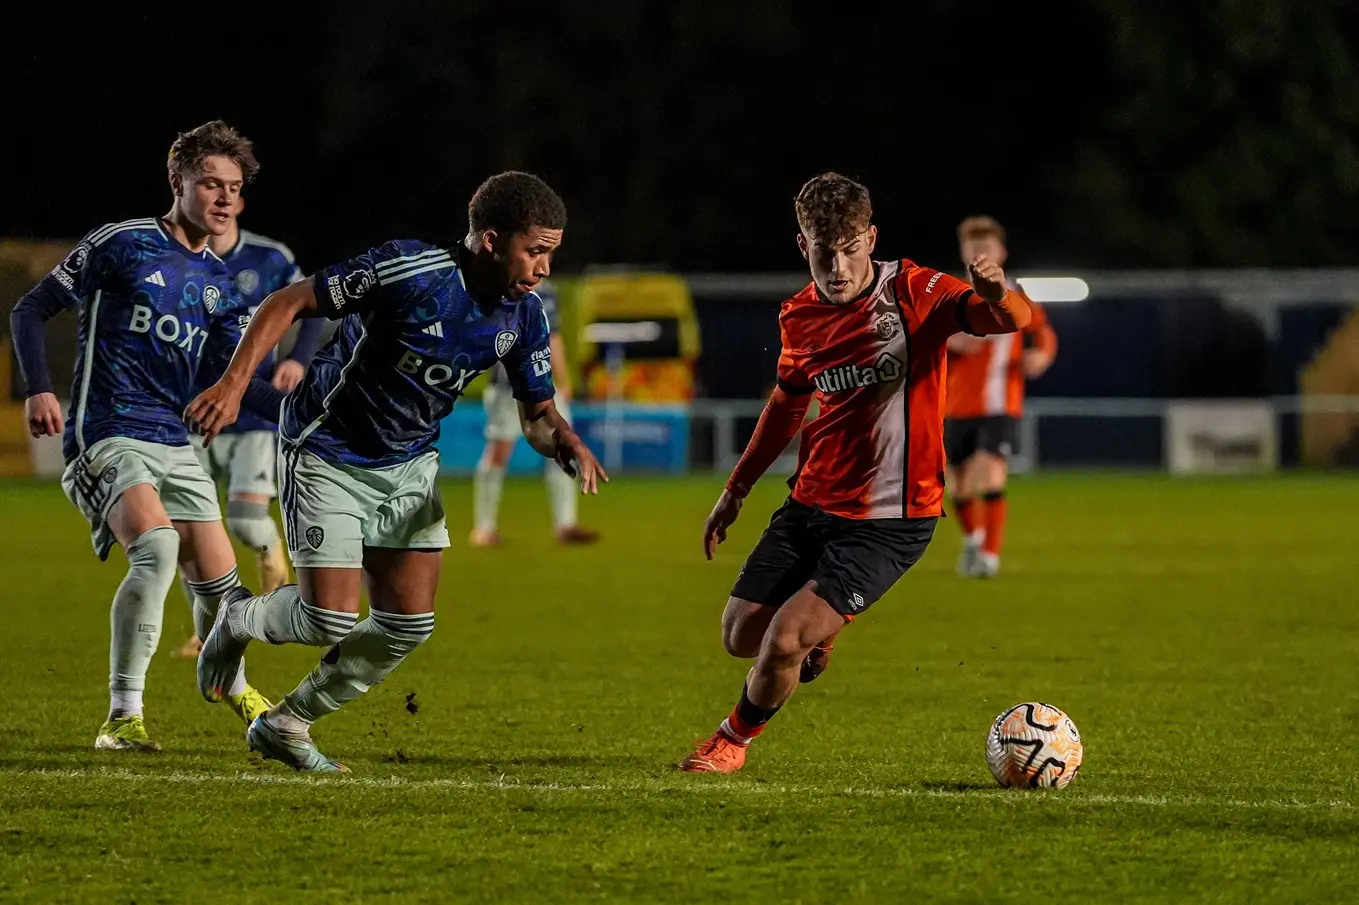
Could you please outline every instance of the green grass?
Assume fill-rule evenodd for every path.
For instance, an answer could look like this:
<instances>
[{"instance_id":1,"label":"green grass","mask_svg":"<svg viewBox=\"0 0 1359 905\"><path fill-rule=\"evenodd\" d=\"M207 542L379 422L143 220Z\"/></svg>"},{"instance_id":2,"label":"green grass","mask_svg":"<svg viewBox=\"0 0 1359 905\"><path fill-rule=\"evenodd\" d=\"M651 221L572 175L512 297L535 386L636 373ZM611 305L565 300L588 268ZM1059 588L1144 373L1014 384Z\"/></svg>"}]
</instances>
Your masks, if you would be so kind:
<instances>
[{"instance_id":1,"label":"green grass","mask_svg":"<svg viewBox=\"0 0 1359 905\"><path fill-rule=\"evenodd\" d=\"M167 750L153 758L94 752L91 742L106 709L107 604L124 571L120 553L98 564L81 521L54 485L0 484L0 573L5 591L0 648L0 901L134 902L661 901L665 902L970 901L1339 901L1359 899L1359 750L1349 732L1358 716L1359 612L1354 552L1359 480L1311 476L1251 481L1059 476L1017 482L1003 579L987 584L954 579L955 523L945 522L921 565L843 635L827 675L797 695L752 749L747 769L735 777L677 775L670 766L727 713L746 667L721 653L717 619L736 570L780 496L776 481L761 487L716 563L702 561L699 532L720 481L620 478L583 508L584 521L607 532L599 548L563 551L549 543L541 482L510 482L505 497L505 549L468 551L469 488L446 486L454 546L447 556L435 639L373 693L317 726L321 748L354 768L352 777L313 779L249 762L233 715L197 698L191 664L165 654L190 628L188 607L175 590L148 689L148 720ZM1004 707L1039 698L1065 708L1083 732L1087 758L1078 783L1062 793L1025 793L995 789L982 757L985 729ZM252 647L253 680L271 694L287 691L316 658L312 650Z\"/></svg>"}]
</instances>

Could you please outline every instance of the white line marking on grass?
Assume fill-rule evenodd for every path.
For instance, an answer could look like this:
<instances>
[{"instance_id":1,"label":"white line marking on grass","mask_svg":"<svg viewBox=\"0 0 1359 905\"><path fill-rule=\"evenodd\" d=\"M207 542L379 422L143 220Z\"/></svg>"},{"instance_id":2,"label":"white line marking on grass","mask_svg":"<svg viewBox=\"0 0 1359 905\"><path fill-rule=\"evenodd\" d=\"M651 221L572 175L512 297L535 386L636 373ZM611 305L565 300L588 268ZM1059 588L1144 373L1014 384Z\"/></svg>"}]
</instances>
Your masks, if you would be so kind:
<instances>
[{"instance_id":1,"label":"white line marking on grass","mask_svg":"<svg viewBox=\"0 0 1359 905\"><path fill-rule=\"evenodd\" d=\"M346 786L400 790L448 789L462 791L499 791L573 794L590 793L621 793L814 796L896 799L970 799L1007 803L1060 801L1070 804L1116 805L1154 807L1200 807L1276 811L1355 811L1355 803L1339 799L1313 801L1268 799L1253 800L1223 799L1191 795L1125 795L1070 792L1006 792L1000 789L926 789L892 788L885 789L783 786L772 784L735 784L712 777L693 777L691 781L627 781L596 784L520 781L504 777L482 781L452 778L417 779L397 776L377 777L350 774L318 776L278 772L143 772L113 768L0 771L0 775L18 778L81 779L200 785L210 783L327 787Z\"/></svg>"}]
</instances>

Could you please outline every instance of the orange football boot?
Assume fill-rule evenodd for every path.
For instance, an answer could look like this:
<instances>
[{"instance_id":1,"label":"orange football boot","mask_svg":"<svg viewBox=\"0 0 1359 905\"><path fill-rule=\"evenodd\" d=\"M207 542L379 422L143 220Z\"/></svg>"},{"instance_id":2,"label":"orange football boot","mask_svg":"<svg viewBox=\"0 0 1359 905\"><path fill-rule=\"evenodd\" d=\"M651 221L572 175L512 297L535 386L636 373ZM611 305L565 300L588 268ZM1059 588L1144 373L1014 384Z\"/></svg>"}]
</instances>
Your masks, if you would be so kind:
<instances>
[{"instance_id":1,"label":"orange football boot","mask_svg":"<svg viewBox=\"0 0 1359 905\"><path fill-rule=\"evenodd\" d=\"M748 745L739 744L720 729L708 739L700 743L694 752L687 755L678 766L682 771L696 773L719 773L728 774L736 772L744 766Z\"/></svg>"}]
</instances>

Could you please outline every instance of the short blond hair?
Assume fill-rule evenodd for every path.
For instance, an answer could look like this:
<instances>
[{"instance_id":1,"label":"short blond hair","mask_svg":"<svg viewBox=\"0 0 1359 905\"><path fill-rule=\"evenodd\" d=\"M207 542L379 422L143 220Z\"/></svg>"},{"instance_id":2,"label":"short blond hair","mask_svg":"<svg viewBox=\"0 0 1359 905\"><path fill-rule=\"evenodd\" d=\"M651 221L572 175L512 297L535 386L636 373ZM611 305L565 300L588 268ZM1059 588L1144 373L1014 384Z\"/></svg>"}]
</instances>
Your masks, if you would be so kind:
<instances>
[{"instance_id":1,"label":"short blond hair","mask_svg":"<svg viewBox=\"0 0 1359 905\"><path fill-rule=\"evenodd\" d=\"M974 238L993 236L1003 243L1006 241L1006 232L1000 223L991 216L981 215L967 217L959 223L957 230L959 242Z\"/></svg>"},{"instance_id":2,"label":"short blond hair","mask_svg":"<svg viewBox=\"0 0 1359 905\"><path fill-rule=\"evenodd\" d=\"M222 156L231 159L239 166L246 182L252 180L259 170L259 163L255 157L252 142L223 121L215 120L179 134L170 149L167 159L167 165L170 172L185 176L194 176L200 174L204 163L209 156Z\"/></svg>"},{"instance_id":3,"label":"short blond hair","mask_svg":"<svg viewBox=\"0 0 1359 905\"><path fill-rule=\"evenodd\" d=\"M795 213L799 227L808 239L829 243L846 242L867 229L871 223L872 215L871 199L866 187L838 173L828 172L814 177L805 183L795 199Z\"/></svg>"}]
</instances>

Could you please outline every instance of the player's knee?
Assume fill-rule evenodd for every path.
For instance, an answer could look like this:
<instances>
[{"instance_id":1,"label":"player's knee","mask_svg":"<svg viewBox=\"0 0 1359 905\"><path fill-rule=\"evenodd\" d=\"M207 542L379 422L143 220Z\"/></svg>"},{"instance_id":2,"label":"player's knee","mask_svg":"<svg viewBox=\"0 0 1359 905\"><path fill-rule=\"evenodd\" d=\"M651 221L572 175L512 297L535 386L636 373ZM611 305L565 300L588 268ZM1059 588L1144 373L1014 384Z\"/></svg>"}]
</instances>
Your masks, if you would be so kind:
<instances>
[{"instance_id":1,"label":"player's knee","mask_svg":"<svg viewBox=\"0 0 1359 905\"><path fill-rule=\"evenodd\" d=\"M502 440L494 440L489 443L485 458L489 465L494 468L505 468L510 460L514 445Z\"/></svg>"},{"instance_id":2,"label":"player's knee","mask_svg":"<svg viewBox=\"0 0 1359 905\"><path fill-rule=\"evenodd\" d=\"M401 649L404 653L408 653L425 642L431 637L434 626L434 613L412 614L400 614L370 609L370 616L375 625L389 638L392 647Z\"/></svg>"},{"instance_id":3,"label":"player's knee","mask_svg":"<svg viewBox=\"0 0 1359 905\"><path fill-rule=\"evenodd\" d=\"M799 663L811 649L815 642L806 642L803 637L805 633L799 625L780 625L776 623L763 640L762 654L776 662L787 663Z\"/></svg>"},{"instance_id":4,"label":"player's knee","mask_svg":"<svg viewBox=\"0 0 1359 905\"><path fill-rule=\"evenodd\" d=\"M178 532L171 526L161 526L151 529L135 538L126 550L130 572L147 581L162 584L168 590L175 578L179 556L180 540Z\"/></svg>"},{"instance_id":5,"label":"player's knee","mask_svg":"<svg viewBox=\"0 0 1359 905\"><path fill-rule=\"evenodd\" d=\"M280 540L276 526L271 516L267 505L253 502L235 501L227 501L227 524L233 535L244 545L257 551L266 551L278 545Z\"/></svg>"},{"instance_id":6,"label":"player's knee","mask_svg":"<svg viewBox=\"0 0 1359 905\"><path fill-rule=\"evenodd\" d=\"M758 656L763 639L763 635L752 632L747 624L739 622L723 627L723 647L730 656L743 659L751 659Z\"/></svg>"}]
</instances>

